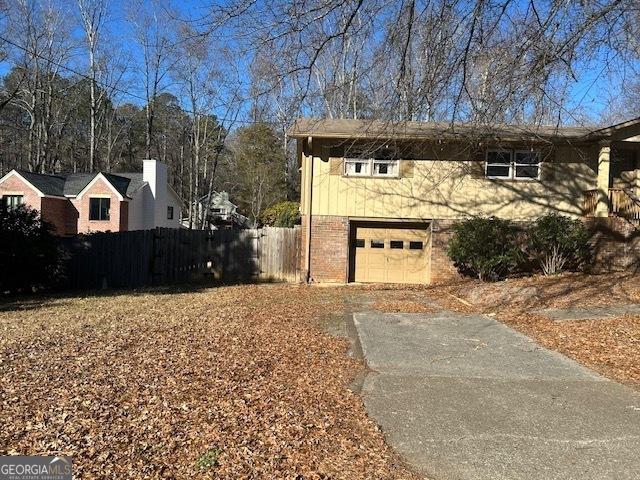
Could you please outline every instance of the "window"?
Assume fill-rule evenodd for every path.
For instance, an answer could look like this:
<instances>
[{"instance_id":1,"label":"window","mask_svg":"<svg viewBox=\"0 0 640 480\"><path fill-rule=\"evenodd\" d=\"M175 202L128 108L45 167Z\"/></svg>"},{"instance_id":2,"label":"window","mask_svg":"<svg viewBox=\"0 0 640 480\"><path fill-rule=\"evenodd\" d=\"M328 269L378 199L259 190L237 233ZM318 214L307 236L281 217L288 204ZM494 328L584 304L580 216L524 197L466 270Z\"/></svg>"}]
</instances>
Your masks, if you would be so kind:
<instances>
[{"instance_id":1,"label":"window","mask_svg":"<svg viewBox=\"0 0 640 480\"><path fill-rule=\"evenodd\" d=\"M380 249L384 248L384 241L382 240L371 240L370 244L371 246L371 248Z\"/></svg>"},{"instance_id":2,"label":"window","mask_svg":"<svg viewBox=\"0 0 640 480\"><path fill-rule=\"evenodd\" d=\"M7 208L8 210L12 210L16 208L23 203L23 196L21 195L6 195L2 197L3 202L3 206Z\"/></svg>"},{"instance_id":3,"label":"window","mask_svg":"<svg viewBox=\"0 0 640 480\"><path fill-rule=\"evenodd\" d=\"M393 177L398 177L398 160L388 159L371 159L349 158L345 158L344 166L345 164L344 174L347 176L370 176Z\"/></svg>"},{"instance_id":4,"label":"window","mask_svg":"<svg viewBox=\"0 0 640 480\"><path fill-rule=\"evenodd\" d=\"M358 248L364 248L365 244L365 240L363 239L355 239L354 244L355 247Z\"/></svg>"},{"instance_id":5,"label":"window","mask_svg":"<svg viewBox=\"0 0 640 480\"><path fill-rule=\"evenodd\" d=\"M423 248L423 242L419 241L411 241L409 244L409 249L412 250L422 250Z\"/></svg>"},{"instance_id":6,"label":"window","mask_svg":"<svg viewBox=\"0 0 640 480\"><path fill-rule=\"evenodd\" d=\"M488 178L521 179L535 179L539 178L540 164L540 152L533 150L516 150L515 152L510 150L488 150L486 157L486 165L485 176Z\"/></svg>"},{"instance_id":7,"label":"window","mask_svg":"<svg viewBox=\"0 0 640 480\"><path fill-rule=\"evenodd\" d=\"M403 241L395 240L391 240L390 243L390 248L393 249L402 249L404 245L404 243Z\"/></svg>"},{"instance_id":8,"label":"window","mask_svg":"<svg viewBox=\"0 0 640 480\"><path fill-rule=\"evenodd\" d=\"M110 218L110 198L90 198L89 213L89 220L100 221L108 221Z\"/></svg>"},{"instance_id":9,"label":"window","mask_svg":"<svg viewBox=\"0 0 640 480\"><path fill-rule=\"evenodd\" d=\"M370 160L366 159L356 159L347 158L345 161L345 175L350 176L370 176Z\"/></svg>"},{"instance_id":10,"label":"window","mask_svg":"<svg viewBox=\"0 0 640 480\"><path fill-rule=\"evenodd\" d=\"M168 206L167 209L167 219L169 220L173 220L174 218L174 210L173 206Z\"/></svg>"},{"instance_id":11,"label":"window","mask_svg":"<svg viewBox=\"0 0 640 480\"><path fill-rule=\"evenodd\" d=\"M216 207L217 208L212 208L212 213L217 214L223 214L225 213L225 209Z\"/></svg>"},{"instance_id":12,"label":"window","mask_svg":"<svg viewBox=\"0 0 640 480\"><path fill-rule=\"evenodd\" d=\"M378 159L374 159L373 164L373 168L374 176L397 176L398 172L398 161L396 160Z\"/></svg>"},{"instance_id":13,"label":"window","mask_svg":"<svg viewBox=\"0 0 640 480\"><path fill-rule=\"evenodd\" d=\"M511 151L487 151L486 168L486 176L492 178L511 178L511 168L512 158Z\"/></svg>"},{"instance_id":14,"label":"window","mask_svg":"<svg viewBox=\"0 0 640 480\"><path fill-rule=\"evenodd\" d=\"M539 175L540 153L537 151L515 151L515 178L529 178L536 179Z\"/></svg>"}]
</instances>

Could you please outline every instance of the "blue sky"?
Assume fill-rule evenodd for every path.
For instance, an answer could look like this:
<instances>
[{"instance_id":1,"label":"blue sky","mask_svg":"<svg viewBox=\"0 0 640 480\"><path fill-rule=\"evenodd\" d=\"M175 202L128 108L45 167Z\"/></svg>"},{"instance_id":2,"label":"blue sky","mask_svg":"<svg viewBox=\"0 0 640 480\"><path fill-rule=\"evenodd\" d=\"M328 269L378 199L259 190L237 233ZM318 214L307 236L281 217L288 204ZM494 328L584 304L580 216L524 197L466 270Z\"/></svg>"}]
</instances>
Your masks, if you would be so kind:
<instances>
[{"instance_id":1,"label":"blue sky","mask_svg":"<svg viewBox=\"0 0 640 480\"><path fill-rule=\"evenodd\" d=\"M570 85L568 95L572 106L580 109L582 114L591 117L592 121L597 121L608 112L610 97L602 92L613 92L614 96L620 90L621 78L625 73L621 66L612 70L618 74L612 77L602 66L606 56L612 52L602 52L599 60L586 65L582 65L577 71L577 80ZM144 103L138 97L144 97L142 84L135 71L135 66L141 64L141 54L136 44L130 40L133 35L131 24L125 20L133 5L132 1L122 0L112 0L109 4L109 14L106 26L116 49L121 48L127 58L130 65L130 70L127 74L127 81L122 88L134 94L130 96L122 94L120 101L138 104ZM211 3L207 1L185 0L187 1L175 1L172 6L182 18L199 19L206 15ZM82 48L82 32L78 27L73 33L81 45L74 54L72 65L74 69L85 72L86 66L85 52ZM78 16L75 0L59 0L64 2L65 8L70 18ZM0 64L0 74L5 74L10 67L10 63L4 62ZM246 71L244 64L240 70ZM244 78L245 84L249 80ZM144 1L149 4L149 0Z\"/></svg>"}]
</instances>

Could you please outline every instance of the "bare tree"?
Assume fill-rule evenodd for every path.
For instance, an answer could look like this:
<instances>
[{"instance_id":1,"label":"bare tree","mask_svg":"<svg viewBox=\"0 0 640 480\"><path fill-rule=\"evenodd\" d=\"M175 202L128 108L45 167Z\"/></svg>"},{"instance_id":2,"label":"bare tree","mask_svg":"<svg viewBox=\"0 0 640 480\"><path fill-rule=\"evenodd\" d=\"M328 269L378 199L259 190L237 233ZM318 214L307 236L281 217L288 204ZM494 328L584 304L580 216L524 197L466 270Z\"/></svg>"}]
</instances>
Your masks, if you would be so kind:
<instances>
[{"instance_id":1,"label":"bare tree","mask_svg":"<svg viewBox=\"0 0 640 480\"><path fill-rule=\"evenodd\" d=\"M100 35L104 24L106 12L107 4L105 0L78 0L78 6L86 39L88 59L88 65L90 80L90 126L89 171L93 171L95 166L95 161L97 141L96 137L98 110L102 102L105 90L101 90L99 95L98 93L97 82L101 72L98 66L97 59Z\"/></svg>"}]
</instances>

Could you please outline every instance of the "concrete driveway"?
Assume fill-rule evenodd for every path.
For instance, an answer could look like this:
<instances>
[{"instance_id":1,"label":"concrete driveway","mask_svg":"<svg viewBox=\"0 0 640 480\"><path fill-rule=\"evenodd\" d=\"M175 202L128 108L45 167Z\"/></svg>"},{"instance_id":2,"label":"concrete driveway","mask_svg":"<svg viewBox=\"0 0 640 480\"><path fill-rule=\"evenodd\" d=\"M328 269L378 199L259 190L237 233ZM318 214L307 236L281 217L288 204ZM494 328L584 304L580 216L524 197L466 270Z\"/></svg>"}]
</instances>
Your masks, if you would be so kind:
<instances>
[{"instance_id":1,"label":"concrete driveway","mask_svg":"<svg viewBox=\"0 0 640 480\"><path fill-rule=\"evenodd\" d=\"M602 377L558 353L544 349L527 337L488 317L476 315L470 316L444 312L436 314L355 313L354 321L366 361L373 372L365 378L362 393L368 412L381 426L392 446L420 471L432 480L449 479L580 479L640 479L640 393Z\"/></svg>"}]
</instances>

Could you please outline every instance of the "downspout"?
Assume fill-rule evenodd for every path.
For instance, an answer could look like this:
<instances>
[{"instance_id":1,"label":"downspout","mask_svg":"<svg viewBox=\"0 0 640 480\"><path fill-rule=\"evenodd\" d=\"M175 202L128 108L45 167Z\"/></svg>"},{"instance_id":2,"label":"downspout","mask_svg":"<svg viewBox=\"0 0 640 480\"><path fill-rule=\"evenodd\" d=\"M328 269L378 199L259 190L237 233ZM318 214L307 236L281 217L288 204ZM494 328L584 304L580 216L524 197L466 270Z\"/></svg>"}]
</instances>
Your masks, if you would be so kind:
<instances>
[{"instance_id":1,"label":"downspout","mask_svg":"<svg viewBox=\"0 0 640 480\"><path fill-rule=\"evenodd\" d=\"M306 146L310 154L307 158L304 147L303 149L303 154L308 160L309 165L308 167L307 196L306 202L307 212L306 237L307 241L306 244L305 281L306 283L310 283L311 279L310 271L311 261L311 235L312 213L312 199L313 177L314 168L313 170L314 161L312 147L312 137L307 137Z\"/></svg>"}]
</instances>

